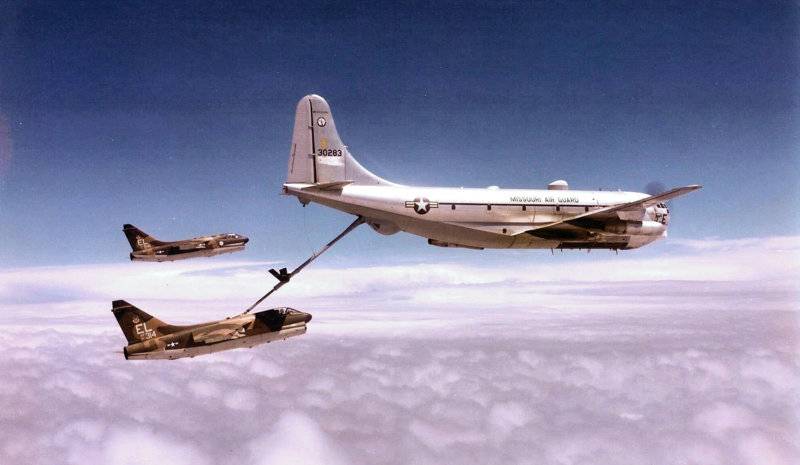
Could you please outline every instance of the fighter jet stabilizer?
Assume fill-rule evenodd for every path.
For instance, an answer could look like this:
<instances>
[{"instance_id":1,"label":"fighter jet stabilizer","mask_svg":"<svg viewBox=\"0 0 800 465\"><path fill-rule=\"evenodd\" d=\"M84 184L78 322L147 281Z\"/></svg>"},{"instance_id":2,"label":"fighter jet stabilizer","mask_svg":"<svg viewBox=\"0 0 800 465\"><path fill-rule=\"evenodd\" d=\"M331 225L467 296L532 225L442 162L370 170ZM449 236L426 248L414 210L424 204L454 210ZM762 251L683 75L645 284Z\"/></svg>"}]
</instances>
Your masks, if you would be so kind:
<instances>
[{"instance_id":1,"label":"fighter jet stabilizer","mask_svg":"<svg viewBox=\"0 0 800 465\"><path fill-rule=\"evenodd\" d=\"M170 325L123 300L115 300L112 304L112 310L128 342L122 351L126 359L174 359L208 354L238 348L251 348L257 345L305 334L307 328L306 324L313 318L310 314L287 307L275 308L255 313L237 315L223 320L184 326Z\"/></svg>"},{"instance_id":2,"label":"fighter jet stabilizer","mask_svg":"<svg viewBox=\"0 0 800 465\"><path fill-rule=\"evenodd\" d=\"M153 261L157 262L172 261L195 257L209 257L244 250L246 243L250 240L245 236L234 233L226 233L169 242L159 241L131 224L124 224L123 230L133 250L129 256L132 261Z\"/></svg>"}]
</instances>

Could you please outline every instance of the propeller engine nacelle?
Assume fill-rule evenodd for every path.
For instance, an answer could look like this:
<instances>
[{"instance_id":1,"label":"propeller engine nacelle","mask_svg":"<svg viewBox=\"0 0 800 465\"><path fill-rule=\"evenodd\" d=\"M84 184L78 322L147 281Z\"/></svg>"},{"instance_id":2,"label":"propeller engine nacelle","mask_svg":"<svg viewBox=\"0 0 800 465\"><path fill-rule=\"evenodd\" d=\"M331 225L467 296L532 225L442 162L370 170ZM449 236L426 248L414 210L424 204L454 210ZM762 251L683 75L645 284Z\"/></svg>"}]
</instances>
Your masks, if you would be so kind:
<instances>
[{"instance_id":1,"label":"propeller engine nacelle","mask_svg":"<svg viewBox=\"0 0 800 465\"><path fill-rule=\"evenodd\" d=\"M667 205L663 203L660 203L655 206L648 207L646 211L647 217L652 220L666 225L669 223L669 217L670 213Z\"/></svg>"},{"instance_id":2,"label":"propeller engine nacelle","mask_svg":"<svg viewBox=\"0 0 800 465\"><path fill-rule=\"evenodd\" d=\"M604 228L605 231L610 233L624 235L642 235L653 236L662 235L667 229L666 225L658 221L646 220L644 221L631 221L607 223Z\"/></svg>"}]
</instances>

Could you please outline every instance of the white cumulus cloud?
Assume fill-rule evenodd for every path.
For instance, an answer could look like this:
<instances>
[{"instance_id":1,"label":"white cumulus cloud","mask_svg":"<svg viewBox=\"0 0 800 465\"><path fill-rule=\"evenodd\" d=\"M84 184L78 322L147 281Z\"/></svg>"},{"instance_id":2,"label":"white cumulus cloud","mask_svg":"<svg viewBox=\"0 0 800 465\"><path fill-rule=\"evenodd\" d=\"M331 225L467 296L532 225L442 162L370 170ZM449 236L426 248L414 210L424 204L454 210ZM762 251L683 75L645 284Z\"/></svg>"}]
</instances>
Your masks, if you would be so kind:
<instances>
[{"instance_id":1,"label":"white cumulus cloud","mask_svg":"<svg viewBox=\"0 0 800 465\"><path fill-rule=\"evenodd\" d=\"M490 268L461 264L405 264L335 270L313 269L269 302L290 304L315 314L306 335L283 342L177 361L126 361L119 351L126 342L109 310L111 298L124 297L167 321L179 323L218 318L237 312L270 286L260 264L201 262L170 266L104 265L0 270L0 372L0 463L47 465L54 463L285 464L343 463L578 464L800 464L800 370L796 256L799 240L775 239L689 243L673 255L614 258Z\"/></svg>"}]
</instances>

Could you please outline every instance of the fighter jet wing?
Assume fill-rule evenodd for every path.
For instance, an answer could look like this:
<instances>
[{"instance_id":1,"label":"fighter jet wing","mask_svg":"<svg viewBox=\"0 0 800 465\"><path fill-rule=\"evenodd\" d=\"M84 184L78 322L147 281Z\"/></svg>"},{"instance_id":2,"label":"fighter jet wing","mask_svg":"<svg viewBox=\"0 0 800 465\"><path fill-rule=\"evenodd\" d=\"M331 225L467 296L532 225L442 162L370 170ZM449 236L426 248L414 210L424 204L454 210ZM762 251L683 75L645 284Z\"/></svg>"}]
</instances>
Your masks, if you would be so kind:
<instances>
[{"instance_id":1,"label":"fighter jet wing","mask_svg":"<svg viewBox=\"0 0 800 465\"><path fill-rule=\"evenodd\" d=\"M702 185L690 185L688 186L675 188L656 195L647 197L642 199L622 204L610 206L604 208L583 213L554 222L549 223L532 228L528 228L525 232L527 232L559 226L565 223L572 224L575 220L584 219L607 219L611 213L628 210L642 210L648 207L694 191L700 189Z\"/></svg>"},{"instance_id":2,"label":"fighter jet wing","mask_svg":"<svg viewBox=\"0 0 800 465\"><path fill-rule=\"evenodd\" d=\"M246 332L245 326L252 320L240 321L233 325L226 324L224 320L222 322L198 329L192 332L193 341L207 343L213 343L225 340L234 339L245 336Z\"/></svg>"},{"instance_id":3,"label":"fighter jet wing","mask_svg":"<svg viewBox=\"0 0 800 465\"><path fill-rule=\"evenodd\" d=\"M172 247L172 251L175 252L187 251L202 250L212 248L217 244L211 240L196 240L192 240L176 242Z\"/></svg>"}]
</instances>

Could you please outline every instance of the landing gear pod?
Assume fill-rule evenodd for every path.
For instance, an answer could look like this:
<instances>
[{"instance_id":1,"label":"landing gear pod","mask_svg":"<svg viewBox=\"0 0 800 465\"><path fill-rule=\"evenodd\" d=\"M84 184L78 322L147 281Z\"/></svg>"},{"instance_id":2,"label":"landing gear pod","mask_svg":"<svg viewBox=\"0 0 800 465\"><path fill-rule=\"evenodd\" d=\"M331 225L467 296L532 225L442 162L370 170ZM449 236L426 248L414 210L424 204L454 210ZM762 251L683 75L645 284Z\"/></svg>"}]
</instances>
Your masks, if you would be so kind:
<instances>
[{"instance_id":1,"label":"landing gear pod","mask_svg":"<svg viewBox=\"0 0 800 465\"><path fill-rule=\"evenodd\" d=\"M391 222L379 221L367 220L367 222L372 229L380 234L385 235L392 235L397 233L401 230L398 226Z\"/></svg>"}]
</instances>

